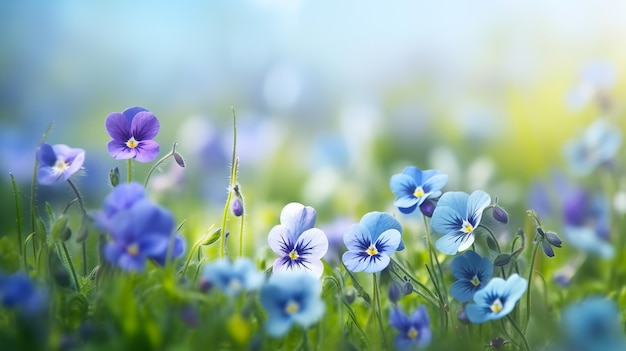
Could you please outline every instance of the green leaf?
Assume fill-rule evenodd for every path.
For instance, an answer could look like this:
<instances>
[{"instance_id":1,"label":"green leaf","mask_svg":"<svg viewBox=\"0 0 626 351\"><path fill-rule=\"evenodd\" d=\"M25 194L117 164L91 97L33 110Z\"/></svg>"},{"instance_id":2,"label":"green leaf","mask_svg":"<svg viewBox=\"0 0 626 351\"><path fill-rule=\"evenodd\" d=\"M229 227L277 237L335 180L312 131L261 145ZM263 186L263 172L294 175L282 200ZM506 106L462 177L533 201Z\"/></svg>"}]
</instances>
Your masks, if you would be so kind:
<instances>
[{"instance_id":1,"label":"green leaf","mask_svg":"<svg viewBox=\"0 0 626 351\"><path fill-rule=\"evenodd\" d=\"M512 257L510 254L504 253L499 255L495 258L493 265L497 267L498 266L504 266L510 263Z\"/></svg>"}]
</instances>

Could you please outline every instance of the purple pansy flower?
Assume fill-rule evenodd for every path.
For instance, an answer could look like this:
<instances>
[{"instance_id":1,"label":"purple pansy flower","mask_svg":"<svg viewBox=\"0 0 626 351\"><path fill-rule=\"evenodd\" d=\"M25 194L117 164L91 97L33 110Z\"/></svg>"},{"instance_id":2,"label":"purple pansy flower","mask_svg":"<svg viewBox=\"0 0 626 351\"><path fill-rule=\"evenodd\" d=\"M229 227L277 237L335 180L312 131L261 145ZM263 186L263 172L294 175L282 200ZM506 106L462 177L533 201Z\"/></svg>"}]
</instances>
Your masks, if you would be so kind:
<instances>
[{"instance_id":1,"label":"purple pansy flower","mask_svg":"<svg viewBox=\"0 0 626 351\"><path fill-rule=\"evenodd\" d=\"M118 213L128 210L136 203L141 200L146 198L145 189L143 186L135 182L119 184L110 194L105 197L102 210L92 212L91 215L97 228L104 231L109 231L112 224L112 221Z\"/></svg>"},{"instance_id":2,"label":"purple pansy flower","mask_svg":"<svg viewBox=\"0 0 626 351\"><path fill-rule=\"evenodd\" d=\"M107 116L105 123L106 130L113 140L109 141L107 145L108 151L113 158L118 159L127 159L134 158L140 162L149 162L155 159L159 152L159 144L152 139L156 136L159 131L160 126L157 117L147 110L141 107L131 107L121 113L117 112L112 113Z\"/></svg>"},{"instance_id":3,"label":"purple pansy flower","mask_svg":"<svg viewBox=\"0 0 626 351\"><path fill-rule=\"evenodd\" d=\"M321 277L323 270L323 264L320 259L326 254L328 247L328 240L325 233L321 230L317 228L313 228L316 218L316 211L311 207L296 203L290 203L285 206L282 211L280 217L281 224L274 226L270 231L268 238L268 242L271 249L280 256L274 261L273 268L274 272L289 270L300 270L309 271L318 277Z\"/></svg>"},{"instance_id":4,"label":"purple pansy flower","mask_svg":"<svg viewBox=\"0 0 626 351\"><path fill-rule=\"evenodd\" d=\"M77 148L71 148L63 144L50 145L44 143L37 149L37 159L39 162L39 167L37 175L37 179L40 184L49 185L61 180L67 180L82 167L85 159L85 150Z\"/></svg>"}]
</instances>

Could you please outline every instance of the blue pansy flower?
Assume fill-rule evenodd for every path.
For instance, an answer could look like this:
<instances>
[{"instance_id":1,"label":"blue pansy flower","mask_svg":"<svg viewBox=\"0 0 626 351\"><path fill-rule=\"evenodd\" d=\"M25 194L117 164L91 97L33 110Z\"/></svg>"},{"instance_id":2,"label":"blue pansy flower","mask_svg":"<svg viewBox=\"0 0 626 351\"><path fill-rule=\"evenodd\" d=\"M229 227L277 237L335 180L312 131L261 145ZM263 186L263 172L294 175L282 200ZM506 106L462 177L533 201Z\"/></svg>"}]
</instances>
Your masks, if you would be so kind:
<instances>
[{"instance_id":1,"label":"blue pansy flower","mask_svg":"<svg viewBox=\"0 0 626 351\"><path fill-rule=\"evenodd\" d=\"M33 280L24 273L19 272L9 275L0 274L0 304L4 307L17 310L28 315L33 315L44 311L47 306L47 295L43 289L37 286Z\"/></svg>"},{"instance_id":2,"label":"blue pansy flower","mask_svg":"<svg viewBox=\"0 0 626 351\"><path fill-rule=\"evenodd\" d=\"M124 270L143 271L147 259L154 259L163 262L174 233L174 219L168 211L154 204L147 199L143 199L134 204L131 208L115 216L115 225L111 225L109 234L113 240L104 246L104 256L108 261Z\"/></svg>"},{"instance_id":3,"label":"blue pansy flower","mask_svg":"<svg viewBox=\"0 0 626 351\"><path fill-rule=\"evenodd\" d=\"M114 188L112 192L106 196L103 202L103 208L100 210L94 211L90 213L90 217L94 220L96 227L104 231L109 231L111 226L115 224L113 220L117 214L128 210L137 202L146 198L145 188L137 182L119 184L119 185Z\"/></svg>"},{"instance_id":4,"label":"blue pansy flower","mask_svg":"<svg viewBox=\"0 0 626 351\"><path fill-rule=\"evenodd\" d=\"M598 296L585 299L566 308L561 315L561 322L562 328L566 337L564 349L578 351L589 351L622 350L626 350L626 340L618 306L611 300L610 300Z\"/></svg>"},{"instance_id":5,"label":"blue pansy flower","mask_svg":"<svg viewBox=\"0 0 626 351\"><path fill-rule=\"evenodd\" d=\"M473 298L475 303L466 306L466 313L469 320L473 323L483 323L487 321L503 318L513 310L517 301L522 297L527 288L527 280L514 273L507 280L497 277L492 279L483 289L479 290L475 293Z\"/></svg>"},{"instance_id":6,"label":"blue pansy flower","mask_svg":"<svg viewBox=\"0 0 626 351\"><path fill-rule=\"evenodd\" d=\"M316 218L316 211L311 207L296 203L290 203L285 206L282 211L280 217L281 224L274 226L270 231L268 238L268 242L271 249L280 256L274 261L273 268L274 272L290 270L302 270L310 272L319 278L323 272L323 264L320 259L326 254L328 248L328 240L325 234L321 229L313 228Z\"/></svg>"},{"instance_id":7,"label":"blue pansy flower","mask_svg":"<svg viewBox=\"0 0 626 351\"><path fill-rule=\"evenodd\" d=\"M433 230L443 235L436 243L437 249L443 253L453 255L470 247L474 241L474 231L480 223L484 209L491 204L491 199L489 195L483 191L478 190L469 195L463 192L448 192L443 194L439 200L438 204L433 213L431 224Z\"/></svg>"},{"instance_id":8,"label":"blue pansy flower","mask_svg":"<svg viewBox=\"0 0 626 351\"><path fill-rule=\"evenodd\" d=\"M246 257L242 257L233 263L230 259L224 258L213 261L204 266L201 281L201 286L216 287L228 295L232 297L236 296L245 291L250 291L258 289L264 281L264 274L258 271L252 261Z\"/></svg>"},{"instance_id":9,"label":"blue pansy flower","mask_svg":"<svg viewBox=\"0 0 626 351\"><path fill-rule=\"evenodd\" d=\"M448 175L436 170L426 170L422 171L418 167L410 166L404 169L402 173L393 175L390 180L390 186L391 190L396 196L394 204L400 212L407 214L413 212L417 207L422 205L428 198L433 198L437 197L441 194L440 190L446 183L448 179Z\"/></svg>"},{"instance_id":10,"label":"blue pansy flower","mask_svg":"<svg viewBox=\"0 0 626 351\"><path fill-rule=\"evenodd\" d=\"M406 315L397 307L393 308L390 315L390 324L400 332L395 338L394 343L397 350L411 350L416 346L422 348L428 346L432 337L429 318L426 308L423 305L418 308L410 315Z\"/></svg>"},{"instance_id":11,"label":"blue pansy flower","mask_svg":"<svg viewBox=\"0 0 626 351\"><path fill-rule=\"evenodd\" d=\"M487 257L482 257L473 251L469 250L453 259L450 265L450 269L454 275L458 280L453 283L450 288L453 297L460 302L467 302L472 300L475 292L483 288L492 276L494 267L491 261Z\"/></svg>"},{"instance_id":12,"label":"blue pansy flower","mask_svg":"<svg viewBox=\"0 0 626 351\"><path fill-rule=\"evenodd\" d=\"M75 173L80 170L85 160L85 150L78 148L70 148L69 146L62 144L51 145L44 143L37 150L36 154L39 165L37 176L37 180L40 184L49 185L61 180L66 181Z\"/></svg>"},{"instance_id":13,"label":"blue pansy flower","mask_svg":"<svg viewBox=\"0 0 626 351\"><path fill-rule=\"evenodd\" d=\"M344 242L349 251L345 252L342 257L342 260L347 269L353 272L359 272L364 271L370 273L379 272L386 268L390 261L390 255L394 252L398 250L401 243L401 236L402 228L399 222L392 216L386 213L378 212L370 212L363 216L360 222L349 227L344 236Z\"/></svg>"},{"instance_id":14,"label":"blue pansy flower","mask_svg":"<svg viewBox=\"0 0 626 351\"><path fill-rule=\"evenodd\" d=\"M282 271L274 273L262 287L260 291L260 301L262 306L268 313L268 318L265 324L265 328L269 335L279 337L287 333L294 323L307 328L320 319L324 312L325 306L320 296L321 288L320 281L312 275L302 271Z\"/></svg>"},{"instance_id":15,"label":"blue pansy flower","mask_svg":"<svg viewBox=\"0 0 626 351\"><path fill-rule=\"evenodd\" d=\"M622 135L619 129L609 123L606 119L601 118L596 120L577 138L566 143L564 147L564 154L572 170L579 175L586 175L590 173L598 167L611 161L617 154L621 146L622 140Z\"/></svg>"}]
</instances>

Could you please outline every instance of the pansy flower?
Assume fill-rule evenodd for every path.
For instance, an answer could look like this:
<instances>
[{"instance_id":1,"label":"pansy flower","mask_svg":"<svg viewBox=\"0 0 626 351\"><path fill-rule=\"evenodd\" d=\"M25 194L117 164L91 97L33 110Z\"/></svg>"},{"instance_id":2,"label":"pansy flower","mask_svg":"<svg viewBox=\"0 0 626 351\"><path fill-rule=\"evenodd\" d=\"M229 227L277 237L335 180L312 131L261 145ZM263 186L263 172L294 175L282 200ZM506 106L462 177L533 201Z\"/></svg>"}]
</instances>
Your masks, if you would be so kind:
<instances>
[{"instance_id":1,"label":"pansy flower","mask_svg":"<svg viewBox=\"0 0 626 351\"><path fill-rule=\"evenodd\" d=\"M105 121L105 126L108 133L112 138L107 145L108 151L111 156L116 159L127 159L134 158L140 162L149 162L155 159L159 152L159 144L152 139L158 134L160 126L159 122L156 116L144 108L140 107L131 107L121 113L115 112L108 115Z\"/></svg>"},{"instance_id":2,"label":"pansy flower","mask_svg":"<svg viewBox=\"0 0 626 351\"><path fill-rule=\"evenodd\" d=\"M393 308L390 315L390 324L400 332L394 339L394 344L397 350L411 350L416 346L420 348L428 346L432 337L429 318L426 308L422 305L414 311L411 315L407 315L397 307Z\"/></svg>"},{"instance_id":3,"label":"pansy flower","mask_svg":"<svg viewBox=\"0 0 626 351\"><path fill-rule=\"evenodd\" d=\"M183 250L177 250L173 243L177 240L173 237L174 227L174 219L170 213L147 199L139 200L139 201L127 210L118 214L114 218L114 225L110 226L109 231L112 241L105 244L104 251L104 256L111 263L126 271L142 271L148 259L155 260L158 264L163 264L171 242L175 247L171 250L173 258L181 254Z\"/></svg>"},{"instance_id":4,"label":"pansy flower","mask_svg":"<svg viewBox=\"0 0 626 351\"><path fill-rule=\"evenodd\" d=\"M112 192L105 197L102 209L90 213L90 217L94 220L94 224L101 230L105 231L109 231L113 220L118 213L128 210L137 202L146 198L145 188L141 184L134 182L129 183L122 183L115 187Z\"/></svg>"},{"instance_id":5,"label":"pansy flower","mask_svg":"<svg viewBox=\"0 0 626 351\"><path fill-rule=\"evenodd\" d=\"M245 291L257 290L263 282L264 278L263 273L259 272L252 261L246 257L242 257L233 263L230 259L224 258L213 261L207 264L203 268L201 282L201 286L209 288L216 287L229 296L234 297Z\"/></svg>"},{"instance_id":6,"label":"pansy flower","mask_svg":"<svg viewBox=\"0 0 626 351\"><path fill-rule=\"evenodd\" d=\"M313 227L316 219L316 212L314 208L297 203L289 203L283 209L280 216L280 224L273 227L268 236L268 242L271 249L280 256L274 261L273 268L274 272L289 270L302 270L310 272L319 278L323 272L323 264L320 259L326 254L328 247L328 240L324 232L320 229Z\"/></svg>"},{"instance_id":7,"label":"pansy flower","mask_svg":"<svg viewBox=\"0 0 626 351\"><path fill-rule=\"evenodd\" d=\"M438 204L433 213L431 224L433 230L443 235L436 243L437 249L443 253L453 255L470 247L474 241L474 231L480 223L483 211L491 202L490 196L483 191L478 190L469 195L463 192L448 192L443 194L439 200Z\"/></svg>"},{"instance_id":8,"label":"pansy flower","mask_svg":"<svg viewBox=\"0 0 626 351\"><path fill-rule=\"evenodd\" d=\"M609 163L617 154L621 146L622 140L622 135L620 130L609 123L606 119L601 118L596 120L577 138L566 143L564 147L564 154L572 170L579 175L586 175L590 173L599 166Z\"/></svg>"},{"instance_id":9,"label":"pansy flower","mask_svg":"<svg viewBox=\"0 0 626 351\"><path fill-rule=\"evenodd\" d=\"M487 257L482 257L470 249L461 255L455 257L450 264L450 268L453 274L458 280L453 283L450 287L452 295L455 299L461 302L467 302L472 300L475 292L483 288L492 276L494 267L491 261Z\"/></svg>"},{"instance_id":10,"label":"pansy flower","mask_svg":"<svg viewBox=\"0 0 626 351\"><path fill-rule=\"evenodd\" d=\"M85 158L85 150L78 148L71 148L66 145L62 144L51 145L44 143L37 149L37 159L39 162L39 166L37 175L37 179L40 184L49 185L61 180L66 181L83 166Z\"/></svg>"},{"instance_id":11,"label":"pansy flower","mask_svg":"<svg viewBox=\"0 0 626 351\"><path fill-rule=\"evenodd\" d=\"M561 325L566 337L564 349L577 351L581 351L626 350L626 337L624 334L623 326L618 306L611 300L603 298L598 296L594 296L571 305L564 310L561 317Z\"/></svg>"},{"instance_id":12,"label":"pansy flower","mask_svg":"<svg viewBox=\"0 0 626 351\"><path fill-rule=\"evenodd\" d=\"M513 310L517 302L523 295L527 288L527 280L514 273L506 281L498 277L491 279L485 287L475 292L473 299L475 303L466 306L466 313L469 320L473 323L483 323L487 321L503 318Z\"/></svg>"},{"instance_id":13,"label":"pansy flower","mask_svg":"<svg viewBox=\"0 0 626 351\"><path fill-rule=\"evenodd\" d=\"M320 281L310 274L300 271L280 271L272 274L268 280L262 287L260 291L260 301L262 306L268 313L268 318L265 323L265 328L270 336L279 337L287 333L294 323L307 328L321 318L324 312L325 305L320 297L321 287Z\"/></svg>"},{"instance_id":14,"label":"pansy flower","mask_svg":"<svg viewBox=\"0 0 626 351\"><path fill-rule=\"evenodd\" d=\"M365 272L372 273L381 271L387 267L390 262L390 255L394 252L398 250L401 243L401 236L402 228L399 222L392 216L386 213L378 212L371 212L364 215L359 223L351 225L344 235L344 242L349 251L345 252L342 257L342 261L348 270L354 272Z\"/></svg>"},{"instance_id":15,"label":"pansy flower","mask_svg":"<svg viewBox=\"0 0 626 351\"><path fill-rule=\"evenodd\" d=\"M390 180L390 187L392 192L397 196L394 202L394 206L396 206L400 212L407 214L413 212L417 207L422 205L428 198L435 198L441 194L440 190L446 183L448 179L448 175L436 170L426 170L422 171L418 167L410 166L404 169L402 173L393 175Z\"/></svg>"}]
</instances>

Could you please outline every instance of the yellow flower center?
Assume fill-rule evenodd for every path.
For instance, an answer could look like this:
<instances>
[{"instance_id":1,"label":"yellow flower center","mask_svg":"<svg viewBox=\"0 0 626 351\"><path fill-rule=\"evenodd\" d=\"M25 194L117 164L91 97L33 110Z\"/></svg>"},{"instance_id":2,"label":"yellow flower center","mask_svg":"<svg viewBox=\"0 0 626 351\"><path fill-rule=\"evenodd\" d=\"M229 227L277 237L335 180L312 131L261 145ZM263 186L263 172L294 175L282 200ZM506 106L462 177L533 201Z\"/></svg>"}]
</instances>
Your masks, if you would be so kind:
<instances>
[{"instance_id":1,"label":"yellow flower center","mask_svg":"<svg viewBox=\"0 0 626 351\"><path fill-rule=\"evenodd\" d=\"M378 254L378 251L375 245L371 244L366 251L370 256L373 256Z\"/></svg>"},{"instance_id":2,"label":"yellow flower center","mask_svg":"<svg viewBox=\"0 0 626 351\"><path fill-rule=\"evenodd\" d=\"M477 286L480 284L480 281L478 277L476 276L478 275L474 275L474 277L470 280L472 281L470 281L472 285L476 287Z\"/></svg>"},{"instance_id":3,"label":"yellow flower center","mask_svg":"<svg viewBox=\"0 0 626 351\"><path fill-rule=\"evenodd\" d=\"M408 330L407 335L410 339L415 339L419 336L419 332L413 327L412 327Z\"/></svg>"},{"instance_id":4,"label":"yellow flower center","mask_svg":"<svg viewBox=\"0 0 626 351\"><path fill-rule=\"evenodd\" d=\"M492 312L496 313L500 312L503 308L502 302L501 302L499 298L495 300L490 307L490 308L492 311Z\"/></svg>"},{"instance_id":5,"label":"yellow flower center","mask_svg":"<svg viewBox=\"0 0 626 351\"><path fill-rule=\"evenodd\" d=\"M420 186L418 186L415 190L413 195L416 197L420 197L424 195L424 191L422 187Z\"/></svg>"},{"instance_id":6,"label":"yellow flower center","mask_svg":"<svg viewBox=\"0 0 626 351\"><path fill-rule=\"evenodd\" d=\"M56 161L54 166L53 167L54 171L58 173L61 173L69 167L69 165L65 160L63 157L59 157Z\"/></svg>"},{"instance_id":7,"label":"yellow flower center","mask_svg":"<svg viewBox=\"0 0 626 351\"><path fill-rule=\"evenodd\" d=\"M296 250L294 249L288 254L290 255L288 255L291 260L295 260L299 258L299 256Z\"/></svg>"},{"instance_id":8,"label":"yellow flower center","mask_svg":"<svg viewBox=\"0 0 626 351\"><path fill-rule=\"evenodd\" d=\"M237 279L230 279L228 286L229 290L230 290L234 292L238 292L242 289L242 285L241 282Z\"/></svg>"},{"instance_id":9,"label":"yellow flower center","mask_svg":"<svg viewBox=\"0 0 626 351\"><path fill-rule=\"evenodd\" d=\"M127 147L132 149L138 146L139 144L139 142L133 137L131 137L126 143L126 145Z\"/></svg>"},{"instance_id":10,"label":"yellow flower center","mask_svg":"<svg viewBox=\"0 0 626 351\"><path fill-rule=\"evenodd\" d=\"M292 300L290 300L285 307L285 311L288 315L292 315L298 312L300 307L298 303Z\"/></svg>"},{"instance_id":11,"label":"yellow flower center","mask_svg":"<svg viewBox=\"0 0 626 351\"><path fill-rule=\"evenodd\" d=\"M132 244L127 247L127 253L132 256L134 256L138 255L139 251L139 248L137 244Z\"/></svg>"},{"instance_id":12,"label":"yellow flower center","mask_svg":"<svg viewBox=\"0 0 626 351\"><path fill-rule=\"evenodd\" d=\"M463 231L465 233L470 233L472 232L474 228L473 225L466 220L464 220L462 226L461 231Z\"/></svg>"}]
</instances>

